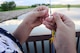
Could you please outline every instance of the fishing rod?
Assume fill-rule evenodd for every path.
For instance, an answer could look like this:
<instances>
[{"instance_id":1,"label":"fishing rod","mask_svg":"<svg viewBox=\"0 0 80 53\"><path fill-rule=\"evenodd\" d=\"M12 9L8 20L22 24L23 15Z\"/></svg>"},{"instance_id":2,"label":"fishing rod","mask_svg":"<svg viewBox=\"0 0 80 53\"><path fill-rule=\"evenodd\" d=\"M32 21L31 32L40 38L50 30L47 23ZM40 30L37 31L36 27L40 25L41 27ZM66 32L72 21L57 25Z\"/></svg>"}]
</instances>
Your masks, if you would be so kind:
<instances>
[{"instance_id":1,"label":"fishing rod","mask_svg":"<svg viewBox=\"0 0 80 53\"><path fill-rule=\"evenodd\" d=\"M53 30L51 31L52 37L50 39L51 43L53 43L55 36L55 31ZM49 17L52 13L51 8L52 7L51 2L51 0L49 0L50 4L49 6L50 8L50 14Z\"/></svg>"},{"instance_id":2,"label":"fishing rod","mask_svg":"<svg viewBox=\"0 0 80 53\"><path fill-rule=\"evenodd\" d=\"M51 30L52 37L50 38L51 46L52 49L51 50L52 53L56 53L56 52L55 48L53 44L55 37L55 31L53 30ZM50 6L50 10L49 14L50 12L49 17L50 17L52 13L51 9L52 5L51 4L51 0L49 0L50 3L49 8Z\"/></svg>"}]
</instances>

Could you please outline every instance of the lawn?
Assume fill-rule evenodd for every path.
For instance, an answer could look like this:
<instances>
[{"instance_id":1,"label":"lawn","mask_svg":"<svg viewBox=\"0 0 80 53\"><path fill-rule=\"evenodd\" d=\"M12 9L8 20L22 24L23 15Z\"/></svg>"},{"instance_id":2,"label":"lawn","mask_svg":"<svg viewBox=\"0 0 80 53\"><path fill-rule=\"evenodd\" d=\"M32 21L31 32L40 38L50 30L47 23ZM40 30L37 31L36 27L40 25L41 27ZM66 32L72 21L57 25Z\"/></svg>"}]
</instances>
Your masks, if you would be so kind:
<instances>
[{"instance_id":1,"label":"lawn","mask_svg":"<svg viewBox=\"0 0 80 53\"><path fill-rule=\"evenodd\" d=\"M17 6L14 10L26 9L31 8L30 6Z\"/></svg>"},{"instance_id":2,"label":"lawn","mask_svg":"<svg viewBox=\"0 0 80 53\"><path fill-rule=\"evenodd\" d=\"M12 10L17 10L26 9L33 8L35 7L27 6L18 6L14 9ZM56 5L52 5L51 8L68 8L68 5L63 5L60 4ZM70 8L80 8L80 4L76 5L70 5ZM1 8L0 6L0 11L2 11ZM50 7L49 5L48 7ZM3 12L4 12L4 11L3 10Z\"/></svg>"},{"instance_id":3,"label":"lawn","mask_svg":"<svg viewBox=\"0 0 80 53\"><path fill-rule=\"evenodd\" d=\"M80 8L80 5L74 5L70 6L73 7Z\"/></svg>"},{"instance_id":4,"label":"lawn","mask_svg":"<svg viewBox=\"0 0 80 53\"><path fill-rule=\"evenodd\" d=\"M32 8L29 6L18 6L14 9L12 10L16 10L27 9ZM0 12L5 12L1 10L1 6L0 8ZM10 11L12 11L11 9Z\"/></svg>"},{"instance_id":5,"label":"lawn","mask_svg":"<svg viewBox=\"0 0 80 53\"><path fill-rule=\"evenodd\" d=\"M52 5L51 8L68 8L68 5L63 5L59 4L61 5ZM80 5L70 5L70 8L80 8Z\"/></svg>"}]
</instances>

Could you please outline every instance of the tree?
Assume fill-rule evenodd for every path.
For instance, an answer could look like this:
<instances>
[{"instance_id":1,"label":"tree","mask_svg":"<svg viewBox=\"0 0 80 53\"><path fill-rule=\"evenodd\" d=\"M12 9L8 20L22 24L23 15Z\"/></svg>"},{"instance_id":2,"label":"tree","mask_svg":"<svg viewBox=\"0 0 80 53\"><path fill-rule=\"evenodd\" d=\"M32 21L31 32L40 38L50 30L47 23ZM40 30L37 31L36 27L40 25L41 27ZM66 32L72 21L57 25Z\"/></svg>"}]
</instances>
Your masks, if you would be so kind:
<instances>
[{"instance_id":1,"label":"tree","mask_svg":"<svg viewBox=\"0 0 80 53\"><path fill-rule=\"evenodd\" d=\"M10 1L12 2L9 2L8 6L9 4L9 10L13 10L16 6L15 2L14 1Z\"/></svg>"},{"instance_id":2,"label":"tree","mask_svg":"<svg viewBox=\"0 0 80 53\"><path fill-rule=\"evenodd\" d=\"M1 9L4 11L8 11L9 9L9 7L8 2L3 2L3 4L1 4Z\"/></svg>"},{"instance_id":3,"label":"tree","mask_svg":"<svg viewBox=\"0 0 80 53\"><path fill-rule=\"evenodd\" d=\"M69 3L67 6L68 10L70 10L71 5Z\"/></svg>"},{"instance_id":4,"label":"tree","mask_svg":"<svg viewBox=\"0 0 80 53\"><path fill-rule=\"evenodd\" d=\"M32 5L31 7L36 7L36 5Z\"/></svg>"},{"instance_id":5,"label":"tree","mask_svg":"<svg viewBox=\"0 0 80 53\"><path fill-rule=\"evenodd\" d=\"M47 5L43 3L42 5Z\"/></svg>"},{"instance_id":6,"label":"tree","mask_svg":"<svg viewBox=\"0 0 80 53\"><path fill-rule=\"evenodd\" d=\"M1 9L4 11L12 10L15 9L16 5L14 1L10 1L12 2L3 2L3 4L1 4Z\"/></svg>"}]
</instances>

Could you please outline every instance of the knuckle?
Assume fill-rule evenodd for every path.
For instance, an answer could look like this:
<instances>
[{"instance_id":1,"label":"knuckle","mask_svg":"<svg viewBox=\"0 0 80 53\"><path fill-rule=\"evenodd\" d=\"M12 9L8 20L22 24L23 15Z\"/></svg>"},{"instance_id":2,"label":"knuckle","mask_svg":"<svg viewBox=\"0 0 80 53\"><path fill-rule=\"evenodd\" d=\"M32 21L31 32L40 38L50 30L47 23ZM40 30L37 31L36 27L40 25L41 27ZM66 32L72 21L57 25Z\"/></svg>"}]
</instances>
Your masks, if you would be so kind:
<instances>
[{"instance_id":1,"label":"knuckle","mask_svg":"<svg viewBox=\"0 0 80 53\"><path fill-rule=\"evenodd\" d=\"M36 12L32 12L32 13L35 17L38 13Z\"/></svg>"},{"instance_id":2,"label":"knuckle","mask_svg":"<svg viewBox=\"0 0 80 53\"><path fill-rule=\"evenodd\" d=\"M75 25L74 22L70 21L70 25L74 26Z\"/></svg>"}]
</instances>

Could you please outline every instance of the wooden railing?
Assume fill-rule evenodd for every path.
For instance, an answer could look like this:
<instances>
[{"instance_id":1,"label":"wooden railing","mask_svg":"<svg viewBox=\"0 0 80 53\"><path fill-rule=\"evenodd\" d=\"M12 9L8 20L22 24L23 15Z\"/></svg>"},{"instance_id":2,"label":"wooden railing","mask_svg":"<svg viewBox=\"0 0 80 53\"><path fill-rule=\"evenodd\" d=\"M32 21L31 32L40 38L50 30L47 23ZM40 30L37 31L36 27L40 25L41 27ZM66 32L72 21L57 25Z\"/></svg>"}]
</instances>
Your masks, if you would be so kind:
<instances>
[{"instance_id":1,"label":"wooden railing","mask_svg":"<svg viewBox=\"0 0 80 53\"><path fill-rule=\"evenodd\" d=\"M76 32L77 42L76 47L77 53L80 53L80 32Z\"/></svg>"},{"instance_id":2,"label":"wooden railing","mask_svg":"<svg viewBox=\"0 0 80 53\"><path fill-rule=\"evenodd\" d=\"M37 49L38 49L36 45L37 40L38 41L41 41L42 49L42 53L45 53L44 48L44 41L47 40L48 40L51 38L51 35L40 35L36 36L30 36L27 41L26 44L28 53L30 53L30 52L29 48L30 50L28 42L32 42L31 41L34 43L34 47L35 53L38 53ZM49 40L49 43L49 53L51 53L51 44Z\"/></svg>"},{"instance_id":3,"label":"wooden railing","mask_svg":"<svg viewBox=\"0 0 80 53\"><path fill-rule=\"evenodd\" d=\"M41 46L42 44L41 49L42 47L42 53L45 53L45 50L44 45L45 47L44 42L45 40L49 40L51 38L51 34L47 35L42 35L34 36L30 36L26 42L27 53L31 53L30 50L29 46L29 42L33 42L34 50L34 52L32 53L38 53L37 49L38 49L36 45L38 44L35 42L40 41L41 41ZM80 48L79 47L80 34L80 32L76 32L77 41L77 45L76 50L77 48L77 53L79 53ZM49 51L48 53L54 53L56 52L52 52L52 45L50 41L49 42L49 49L48 47ZM55 51L55 50L54 49L54 51Z\"/></svg>"}]
</instances>

